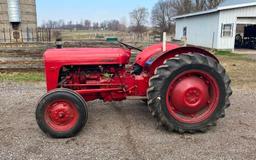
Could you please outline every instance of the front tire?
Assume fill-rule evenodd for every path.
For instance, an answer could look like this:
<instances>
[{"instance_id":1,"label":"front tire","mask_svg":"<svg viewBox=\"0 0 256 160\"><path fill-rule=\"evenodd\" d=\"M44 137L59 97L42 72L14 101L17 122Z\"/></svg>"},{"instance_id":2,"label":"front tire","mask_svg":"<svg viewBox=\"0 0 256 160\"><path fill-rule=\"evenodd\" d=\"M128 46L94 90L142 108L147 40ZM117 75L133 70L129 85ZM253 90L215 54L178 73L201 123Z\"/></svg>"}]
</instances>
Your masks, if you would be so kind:
<instances>
[{"instance_id":1,"label":"front tire","mask_svg":"<svg viewBox=\"0 0 256 160\"><path fill-rule=\"evenodd\" d=\"M78 94L71 90L67 89L57 89L46 94L42 98L38 104L36 111L36 119L39 126L42 131L48 135L54 138L69 138L74 136L80 132L86 123L88 118L88 111L87 106L83 98Z\"/></svg>"},{"instance_id":2,"label":"front tire","mask_svg":"<svg viewBox=\"0 0 256 160\"><path fill-rule=\"evenodd\" d=\"M232 93L230 86L231 82L224 68L215 60L209 57L199 54L183 54L168 60L161 66L156 69L155 74L150 80L148 92L148 104L153 116L157 118L158 122L167 129L171 131L175 131L181 133L187 132L192 133L200 131L201 132L205 132L210 126L214 126L219 118L223 118L225 115L225 109L230 106L229 98Z\"/></svg>"}]
</instances>

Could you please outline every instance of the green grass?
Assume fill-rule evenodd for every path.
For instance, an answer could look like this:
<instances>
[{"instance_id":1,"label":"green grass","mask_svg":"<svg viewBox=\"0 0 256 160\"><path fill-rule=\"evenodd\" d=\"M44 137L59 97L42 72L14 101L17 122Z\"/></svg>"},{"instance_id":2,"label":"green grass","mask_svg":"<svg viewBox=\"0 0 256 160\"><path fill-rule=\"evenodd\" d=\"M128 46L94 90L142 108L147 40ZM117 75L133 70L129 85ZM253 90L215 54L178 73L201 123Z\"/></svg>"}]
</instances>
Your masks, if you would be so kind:
<instances>
[{"instance_id":1,"label":"green grass","mask_svg":"<svg viewBox=\"0 0 256 160\"><path fill-rule=\"evenodd\" d=\"M217 51L216 50L215 55L222 56L241 56L241 55L233 53L229 51Z\"/></svg>"},{"instance_id":2,"label":"green grass","mask_svg":"<svg viewBox=\"0 0 256 160\"><path fill-rule=\"evenodd\" d=\"M249 61L253 61L253 60L249 58L245 55L234 53L230 51L215 51L215 55L220 58L227 58L240 60Z\"/></svg>"},{"instance_id":3,"label":"green grass","mask_svg":"<svg viewBox=\"0 0 256 160\"><path fill-rule=\"evenodd\" d=\"M0 73L0 82L5 81L23 82L38 82L43 81L45 80L44 75L44 73L42 72L11 72L9 73Z\"/></svg>"},{"instance_id":4,"label":"green grass","mask_svg":"<svg viewBox=\"0 0 256 160\"><path fill-rule=\"evenodd\" d=\"M67 30L62 32L62 36L63 40L67 40L65 41L72 40L79 40L96 39L105 39L107 37L118 36L125 35L128 33L122 32L106 31L88 31L84 30L80 31L81 30L75 31L69 31Z\"/></svg>"}]
</instances>

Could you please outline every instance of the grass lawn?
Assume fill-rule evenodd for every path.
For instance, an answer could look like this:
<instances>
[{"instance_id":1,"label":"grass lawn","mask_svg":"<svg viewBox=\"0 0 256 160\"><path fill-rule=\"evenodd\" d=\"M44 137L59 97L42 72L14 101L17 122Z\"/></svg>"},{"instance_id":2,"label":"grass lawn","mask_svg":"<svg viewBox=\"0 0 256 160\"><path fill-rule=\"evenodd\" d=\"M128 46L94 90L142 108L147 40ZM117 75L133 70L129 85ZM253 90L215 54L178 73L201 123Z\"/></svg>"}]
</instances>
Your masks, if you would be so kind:
<instances>
[{"instance_id":1,"label":"grass lawn","mask_svg":"<svg viewBox=\"0 0 256 160\"><path fill-rule=\"evenodd\" d=\"M224 67L228 73L232 81L232 86L236 88L245 88L243 89L251 88L255 88L256 86L256 61L249 58L245 55L237 54L225 51L218 51L216 54L221 63Z\"/></svg>"},{"instance_id":2,"label":"grass lawn","mask_svg":"<svg viewBox=\"0 0 256 160\"><path fill-rule=\"evenodd\" d=\"M43 81L45 80L44 75L44 73L42 72L11 72L9 73L0 73L0 82L5 81L23 82L38 82Z\"/></svg>"},{"instance_id":3,"label":"grass lawn","mask_svg":"<svg viewBox=\"0 0 256 160\"><path fill-rule=\"evenodd\" d=\"M99 38L105 39L106 37L110 37L115 35L118 36L127 35L127 33L123 32L104 31L87 31L84 30L80 31L63 31L62 33L62 37L64 41L67 40L65 41L72 40L80 40L93 39L98 37Z\"/></svg>"}]
</instances>

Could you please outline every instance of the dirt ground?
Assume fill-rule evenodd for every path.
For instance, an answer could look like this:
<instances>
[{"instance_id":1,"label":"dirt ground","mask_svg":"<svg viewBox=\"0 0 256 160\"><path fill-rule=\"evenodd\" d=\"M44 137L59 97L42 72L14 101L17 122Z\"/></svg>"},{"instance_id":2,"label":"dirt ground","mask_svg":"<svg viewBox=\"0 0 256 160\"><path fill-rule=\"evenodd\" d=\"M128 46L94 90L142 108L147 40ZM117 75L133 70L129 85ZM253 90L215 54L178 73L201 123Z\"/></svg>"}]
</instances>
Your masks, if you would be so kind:
<instances>
[{"instance_id":1,"label":"dirt ground","mask_svg":"<svg viewBox=\"0 0 256 160\"><path fill-rule=\"evenodd\" d=\"M0 82L0 159L87 159L167 159L208 159L227 160L231 159L240 160L244 159L249 160L256 159L256 123L255 118L256 94L255 61L241 58L234 58L220 57L223 64L227 69L230 74L233 81L233 89L234 93L231 98L232 106L227 110L226 117L218 122L217 126L203 134L187 134L181 135L174 133L169 133L160 128L158 128L156 122L149 113L147 108L141 101L130 101L110 103L103 103L100 101L89 102L89 119L87 125L77 137L69 139L53 139L48 137L40 131L36 123L34 112L37 101L45 92L45 84L42 82L35 83L29 82L20 83L10 82Z\"/></svg>"},{"instance_id":2,"label":"dirt ground","mask_svg":"<svg viewBox=\"0 0 256 160\"><path fill-rule=\"evenodd\" d=\"M255 103L256 94L255 90L248 90L234 89L234 94L232 98L232 106L228 109L226 118L219 121L217 127L213 128L208 133L191 135L189 134L181 135L174 133L169 133L157 127L156 122L149 113L146 106L141 101L128 101L117 103L109 103L105 104L96 101L89 104L89 120L87 125L82 132L76 138L58 140L49 138L42 133L37 126L34 115L36 102L45 92L43 84L28 83L19 85L15 84L1 83L0 104L0 159L238 159L256 159L256 138Z\"/></svg>"}]
</instances>

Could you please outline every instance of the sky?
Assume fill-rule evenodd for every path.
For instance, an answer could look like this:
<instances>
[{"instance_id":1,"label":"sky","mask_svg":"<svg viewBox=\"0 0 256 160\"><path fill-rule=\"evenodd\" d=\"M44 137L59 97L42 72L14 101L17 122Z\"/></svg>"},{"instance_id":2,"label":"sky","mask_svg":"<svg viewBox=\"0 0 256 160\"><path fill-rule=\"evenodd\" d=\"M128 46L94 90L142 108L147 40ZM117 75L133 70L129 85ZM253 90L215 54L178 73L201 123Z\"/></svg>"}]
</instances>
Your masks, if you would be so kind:
<instances>
[{"instance_id":1,"label":"sky","mask_svg":"<svg viewBox=\"0 0 256 160\"><path fill-rule=\"evenodd\" d=\"M154 4L159 0L36 0L37 4L37 8L38 24L42 24L43 21L52 20L58 20L62 19L66 21L71 20L75 22L79 22L83 19L88 19L94 22L115 19L120 20L129 24L129 13L134 9L139 7L143 7L147 8L150 12Z\"/></svg>"}]
</instances>

